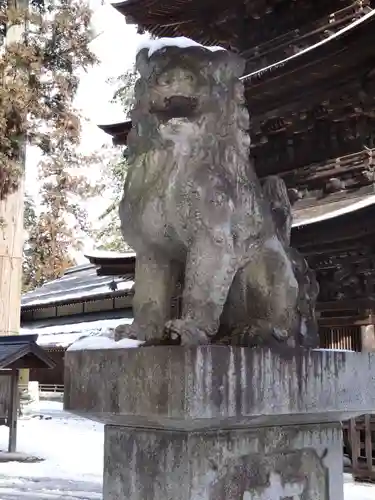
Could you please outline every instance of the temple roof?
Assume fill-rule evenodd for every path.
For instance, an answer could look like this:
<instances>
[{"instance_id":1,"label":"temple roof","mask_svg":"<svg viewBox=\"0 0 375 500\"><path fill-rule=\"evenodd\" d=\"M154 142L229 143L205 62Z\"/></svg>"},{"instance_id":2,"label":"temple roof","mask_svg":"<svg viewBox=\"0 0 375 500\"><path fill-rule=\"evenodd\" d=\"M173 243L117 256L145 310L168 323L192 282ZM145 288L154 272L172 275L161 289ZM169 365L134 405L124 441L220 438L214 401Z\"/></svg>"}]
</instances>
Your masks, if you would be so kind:
<instances>
[{"instance_id":1,"label":"temple roof","mask_svg":"<svg viewBox=\"0 0 375 500\"><path fill-rule=\"evenodd\" d=\"M13 335L9 336L0 336L0 370L31 368L55 368L55 363L42 348L36 344L37 335Z\"/></svg>"},{"instance_id":2,"label":"temple roof","mask_svg":"<svg viewBox=\"0 0 375 500\"><path fill-rule=\"evenodd\" d=\"M303 0L296 2L285 0L234 0L230 2L222 0L125 0L112 5L125 16L128 23L137 24L141 30L145 30L158 37L186 36L206 45L222 45L227 48L238 49L242 52L247 49L252 49L266 43L270 49L271 40L290 44L301 35L314 31L317 37L319 29L323 33L329 23L331 28L352 18L354 13L364 9L363 2L348 0ZM330 17L335 12L334 18Z\"/></svg>"},{"instance_id":3,"label":"temple roof","mask_svg":"<svg viewBox=\"0 0 375 500\"><path fill-rule=\"evenodd\" d=\"M98 275L97 271L99 266L95 263L101 254L94 254L93 258L93 263L77 266L67 270L61 278L45 283L44 285L22 295L21 306L22 311L43 307L47 307L106 298L126 295L133 293L134 279L134 271L128 274L122 273L113 277ZM126 262L126 256L121 262ZM112 260L117 260L111 255Z\"/></svg>"},{"instance_id":4,"label":"temple roof","mask_svg":"<svg viewBox=\"0 0 375 500\"><path fill-rule=\"evenodd\" d=\"M251 116L252 155L259 177L302 169L314 163L317 169L328 160L361 153L366 148L372 148L375 138L373 118L375 114L375 73L373 67L373 49L375 42L375 0L365 2L345 0L309 1L291 2L287 0L210 1L186 0L128 0L114 6L125 15L128 22L134 22L157 36L188 36L199 42L234 48L241 37L241 53L247 62L246 73L253 75L246 80L246 97ZM102 128L113 135L115 144L124 144L130 125L129 121L121 133L121 124L115 124L112 129Z\"/></svg>"},{"instance_id":5,"label":"temple roof","mask_svg":"<svg viewBox=\"0 0 375 500\"><path fill-rule=\"evenodd\" d=\"M128 133L130 132L132 125L131 119L126 121L103 125L98 125L99 128L106 133L112 136L114 146L122 145L126 145Z\"/></svg>"},{"instance_id":6,"label":"temple roof","mask_svg":"<svg viewBox=\"0 0 375 500\"><path fill-rule=\"evenodd\" d=\"M329 219L338 219L342 216L361 210L365 208L375 206L375 194L361 194L349 196L345 193L342 193L342 196L337 199L337 197L331 197L331 200L318 204L306 207L295 207L293 214L293 226L295 228L325 221Z\"/></svg>"}]
</instances>

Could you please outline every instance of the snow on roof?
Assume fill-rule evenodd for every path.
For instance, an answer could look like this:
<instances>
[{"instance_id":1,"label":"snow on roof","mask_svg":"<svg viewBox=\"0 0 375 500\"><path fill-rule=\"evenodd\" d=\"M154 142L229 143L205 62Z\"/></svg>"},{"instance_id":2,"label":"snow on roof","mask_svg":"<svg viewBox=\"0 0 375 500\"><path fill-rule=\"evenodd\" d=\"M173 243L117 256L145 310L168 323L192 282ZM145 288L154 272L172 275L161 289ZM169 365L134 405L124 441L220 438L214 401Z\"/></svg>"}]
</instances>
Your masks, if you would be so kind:
<instances>
[{"instance_id":1,"label":"snow on roof","mask_svg":"<svg viewBox=\"0 0 375 500\"><path fill-rule=\"evenodd\" d=\"M137 348L145 342L129 339L123 339L117 342L107 337L101 336L103 337L87 337L79 340L73 344L67 349L68 351L81 350L88 350L111 349L122 349Z\"/></svg>"},{"instance_id":2,"label":"snow on roof","mask_svg":"<svg viewBox=\"0 0 375 500\"><path fill-rule=\"evenodd\" d=\"M111 293L111 290L108 285L112 282L116 283L116 291L124 291L131 290L134 285L134 280L129 280L125 282L121 282L120 280L110 280L109 282L107 277L107 282L102 285L93 288L92 285L83 286L75 291L69 291L65 293L60 293L60 291L54 293L46 294L42 297L27 301L24 305L31 306L48 305L52 305L57 302L68 302L72 300L90 297L97 297L101 295L106 295Z\"/></svg>"},{"instance_id":3,"label":"snow on roof","mask_svg":"<svg viewBox=\"0 0 375 500\"><path fill-rule=\"evenodd\" d=\"M75 269L70 269L60 278L46 283L42 286L30 292L23 294L21 303L22 307L32 307L52 305L58 303L66 303L70 301L88 298L97 298L101 296L108 295L124 291L124 294L132 290L134 283L134 276L130 275L123 277L99 276L97 274L95 265L91 264Z\"/></svg>"},{"instance_id":4,"label":"snow on roof","mask_svg":"<svg viewBox=\"0 0 375 500\"><path fill-rule=\"evenodd\" d=\"M108 333L120 325L133 323L133 318L130 313L127 317L119 317L107 319L102 319L94 321L83 321L75 323L60 324L36 323L26 327L21 327L20 334L38 334L37 344L44 347L51 346L67 347L79 339L90 337L96 337Z\"/></svg>"},{"instance_id":5,"label":"snow on roof","mask_svg":"<svg viewBox=\"0 0 375 500\"><path fill-rule=\"evenodd\" d=\"M319 351L336 352L353 352L353 350L345 349L323 348L317 348L315 349L311 349L314 351Z\"/></svg>"},{"instance_id":6,"label":"snow on roof","mask_svg":"<svg viewBox=\"0 0 375 500\"><path fill-rule=\"evenodd\" d=\"M153 40L154 39L145 39L138 45L136 53L138 54L142 49L148 49L148 57L151 57L154 53L163 49L166 47L176 47L181 48L196 47L200 47L209 50L213 52L221 50L223 51L227 50L222 47L216 46L204 46L197 42L193 40L186 37L162 38L164 37Z\"/></svg>"},{"instance_id":7,"label":"snow on roof","mask_svg":"<svg viewBox=\"0 0 375 500\"><path fill-rule=\"evenodd\" d=\"M96 250L86 254L85 253L85 257L89 259L91 258L102 259L120 259L133 258L136 256L135 252L120 252L100 250Z\"/></svg>"}]
</instances>

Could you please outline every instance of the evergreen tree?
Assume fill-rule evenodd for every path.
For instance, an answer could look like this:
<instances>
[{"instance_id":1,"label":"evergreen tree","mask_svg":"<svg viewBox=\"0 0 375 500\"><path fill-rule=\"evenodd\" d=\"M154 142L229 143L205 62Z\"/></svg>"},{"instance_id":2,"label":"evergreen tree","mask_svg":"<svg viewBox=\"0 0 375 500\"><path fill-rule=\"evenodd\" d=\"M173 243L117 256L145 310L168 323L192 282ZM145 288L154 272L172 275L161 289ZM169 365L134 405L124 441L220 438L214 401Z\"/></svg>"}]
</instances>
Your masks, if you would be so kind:
<instances>
[{"instance_id":1,"label":"evergreen tree","mask_svg":"<svg viewBox=\"0 0 375 500\"><path fill-rule=\"evenodd\" d=\"M118 212L118 206L122 195L127 169L127 162L126 149L117 148L106 169L106 183L109 187L108 191L109 205L100 218L101 228L94 232L94 237L97 243L99 249L122 252L131 250L122 237ZM130 119L130 112L133 104L134 94L134 86L138 76L134 67L115 79L109 82L117 86L114 96L113 101L121 105L125 113L126 119Z\"/></svg>"},{"instance_id":2,"label":"evergreen tree","mask_svg":"<svg viewBox=\"0 0 375 500\"><path fill-rule=\"evenodd\" d=\"M23 253L23 274L22 291L25 292L33 288L35 279L35 271L33 259L35 247L32 243L32 234L37 222L35 203L33 199L30 195L26 194L24 204L24 227L26 235Z\"/></svg>"},{"instance_id":3,"label":"evergreen tree","mask_svg":"<svg viewBox=\"0 0 375 500\"><path fill-rule=\"evenodd\" d=\"M82 200L97 193L97 186L91 186L87 176L87 169L96 158L80 154L79 149L81 129L81 119L73 104L79 81L79 71L87 69L97 61L89 46L94 36L91 28L91 11L86 0L30 0L29 11L21 11L14 0L0 0L0 33L4 41L8 26L27 23L27 30L22 42L9 45L0 53L0 199L4 199L10 193L17 188L20 176L19 158L23 153L24 138L30 144L39 148L42 158L39 167L42 207L37 215L32 200L25 198L25 224L28 230L28 238L25 245L24 288L28 289L61 275L65 268L72 264L70 248L78 245L77 230L87 229L86 213L82 206Z\"/></svg>"}]
</instances>

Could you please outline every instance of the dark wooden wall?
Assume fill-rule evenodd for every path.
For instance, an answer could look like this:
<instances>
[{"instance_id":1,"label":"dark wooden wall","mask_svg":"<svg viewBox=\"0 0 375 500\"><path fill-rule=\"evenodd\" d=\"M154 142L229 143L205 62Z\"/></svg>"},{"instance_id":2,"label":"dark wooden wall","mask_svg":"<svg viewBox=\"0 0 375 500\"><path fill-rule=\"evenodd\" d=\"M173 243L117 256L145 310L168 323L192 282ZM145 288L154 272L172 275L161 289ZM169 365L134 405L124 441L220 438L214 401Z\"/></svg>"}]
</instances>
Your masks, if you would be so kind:
<instances>
[{"instance_id":1,"label":"dark wooden wall","mask_svg":"<svg viewBox=\"0 0 375 500\"><path fill-rule=\"evenodd\" d=\"M54 360L56 364L55 368L51 369L30 369L30 381L37 381L42 384L64 385L64 360L65 350L50 350L46 349L50 357Z\"/></svg>"}]
</instances>

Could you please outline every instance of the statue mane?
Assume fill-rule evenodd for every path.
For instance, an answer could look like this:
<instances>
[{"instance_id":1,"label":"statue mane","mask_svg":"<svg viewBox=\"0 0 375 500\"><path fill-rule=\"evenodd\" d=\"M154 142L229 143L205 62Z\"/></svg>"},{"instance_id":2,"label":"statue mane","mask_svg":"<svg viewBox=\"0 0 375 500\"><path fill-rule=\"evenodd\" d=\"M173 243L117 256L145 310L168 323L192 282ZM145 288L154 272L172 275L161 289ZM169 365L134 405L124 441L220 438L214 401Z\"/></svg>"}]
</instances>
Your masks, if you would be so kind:
<instances>
[{"instance_id":1,"label":"statue mane","mask_svg":"<svg viewBox=\"0 0 375 500\"><path fill-rule=\"evenodd\" d=\"M225 166L227 176L231 171L235 175L252 177L253 173L249 162L249 115L245 105L243 84L237 79L243 70L243 62L237 56L226 51L213 52L203 47L194 47L181 49L177 47L169 47L161 53L155 52L149 58L147 48L140 51L136 60L140 75L135 87L135 105L132 112L132 121L133 127L128 137L128 153L129 165L138 168L140 155L149 170L165 169L166 165L171 163L171 155L180 159L185 157L187 169L190 157L205 151L212 156L208 160L218 166ZM220 155L219 159L211 155Z\"/></svg>"}]
</instances>

